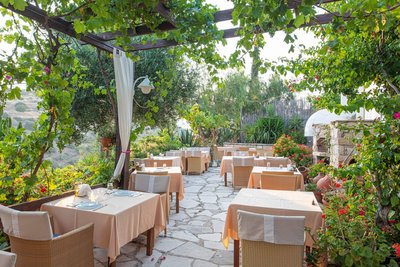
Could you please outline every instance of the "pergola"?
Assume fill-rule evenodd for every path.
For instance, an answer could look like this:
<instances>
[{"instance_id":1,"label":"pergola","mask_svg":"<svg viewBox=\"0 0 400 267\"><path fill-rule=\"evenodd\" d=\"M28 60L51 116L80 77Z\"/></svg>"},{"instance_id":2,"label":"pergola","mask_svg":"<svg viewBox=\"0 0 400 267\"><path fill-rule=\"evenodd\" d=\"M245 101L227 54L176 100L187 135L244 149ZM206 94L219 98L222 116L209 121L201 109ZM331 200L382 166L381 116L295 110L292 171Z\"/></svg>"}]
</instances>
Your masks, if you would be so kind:
<instances>
[{"instance_id":1,"label":"pergola","mask_svg":"<svg viewBox=\"0 0 400 267\"><path fill-rule=\"evenodd\" d=\"M82 34L77 34L71 21L69 21L62 17L55 17L49 16L43 9L29 3L23 11L15 9L10 5L5 8L24 16L40 24L77 39L85 44L89 44L104 51L111 53L116 46L111 42L119 36L123 35L120 31L110 32ZM127 31L127 35L130 37L149 35L159 32L171 31L180 27L174 21L170 10L166 7L163 0L160 0L154 12L159 14L164 20L157 26L156 31L151 30L148 26L144 25L135 26ZM132 43L129 52L174 46L182 44L174 40L160 39L155 42L148 42L144 44L138 43ZM314 19L300 26L305 27L327 24L333 21L333 17L340 15L332 12L326 14L316 15ZM232 20L232 14L233 8L214 12L214 23ZM230 38L239 37L239 33L240 28L237 27L223 30L223 38ZM288 0L288 8L296 10L303 0ZM337 0L317 0L314 5L319 5L339 1ZM293 26L293 21L286 26L290 27Z\"/></svg>"},{"instance_id":2,"label":"pergola","mask_svg":"<svg viewBox=\"0 0 400 267\"><path fill-rule=\"evenodd\" d=\"M157 33L176 30L179 26L174 19L172 12L165 4L167 0L160 0L153 11L155 15L159 16L162 20L154 30L144 24L129 28L125 34L117 30L114 32L93 33L79 34L75 31L73 23L62 16L51 16L46 11L28 2L24 10L17 9L10 5L8 6L0 5L16 13L26 17L36 22L44 27L60 32L78 40L83 44L88 44L93 46L100 50L110 53L113 53L114 48L124 51L124 49L115 45L113 41L120 36L129 37L149 36ZM174 40L166 39L159 39L154 42L141 43L135 42L128 45L129 49L125 49L125 52L131 52L175 46L183 44ZM300 27L306 27L327 24L331 23L335 17L340 17L339 13L329 13L317 15L311 20L301 25ZM219 10L213 14L215 23L232 20L232 15L233 9ZM239 37L241 28L237 27L222 30L224 39L230 38ZM126 189L128 185L128 179L124 177L129 177L129 157L126 158L121 183ZM303 0L288 0L287 3L288 8L296 11L301 4ZM314 6L319 6L325 4L340 1L338 0L315 0ZM257 34L268 32L266 29L256 29L253 31ZM292 19L286 27L292 27L295 25ZM117 143L117 156L122 152ZM345 20L350 17L346 16L340 16ZM194 41L188 40L183 41L189 43Z\"/></svg>"}]
</instances>

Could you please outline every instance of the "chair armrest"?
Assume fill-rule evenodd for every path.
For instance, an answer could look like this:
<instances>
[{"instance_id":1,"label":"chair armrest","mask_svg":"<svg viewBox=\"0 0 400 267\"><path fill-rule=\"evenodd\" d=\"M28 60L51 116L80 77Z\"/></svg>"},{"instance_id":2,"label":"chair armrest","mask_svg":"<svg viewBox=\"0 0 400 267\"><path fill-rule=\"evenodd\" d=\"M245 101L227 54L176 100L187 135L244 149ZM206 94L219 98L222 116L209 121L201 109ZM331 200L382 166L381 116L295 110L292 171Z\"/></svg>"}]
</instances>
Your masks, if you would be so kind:
<instances>
[{"instance_id":1,"label":"chair armrest","mask_svg":"<svg viewBox=\"0 0 400 267\"><path fill-rule=\"evenodd\" d=\"M53 261L58 263L57 267L58 266L94 266L93 251L93 237L94 225L95 224L91 223L71 231L53 239L52 240L51 248Z\"/></svg>"}]
</instances>

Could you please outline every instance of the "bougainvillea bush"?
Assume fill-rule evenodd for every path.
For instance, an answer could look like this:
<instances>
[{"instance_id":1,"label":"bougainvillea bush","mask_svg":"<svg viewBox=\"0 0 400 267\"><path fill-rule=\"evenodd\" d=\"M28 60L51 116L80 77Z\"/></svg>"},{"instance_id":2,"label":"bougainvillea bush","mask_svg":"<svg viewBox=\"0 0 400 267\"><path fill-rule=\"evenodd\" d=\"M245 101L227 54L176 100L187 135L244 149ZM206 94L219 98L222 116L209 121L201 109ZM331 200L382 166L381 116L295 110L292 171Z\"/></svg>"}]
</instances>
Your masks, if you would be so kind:
<instances>
[{"instance_id":1,"label":"bougainvillea bush","mask_svg":"<svg viewBox=\"0 0 400 267\"><path fill-rule=\"evenodd\" d=\"M357 152L355 158L357 163L337 169L331 168L330 175L336 179L338 191L327 198L328 204L325 208L323 216L325 223L325 227L319 234L316 244L320 255L327 255L331 263L341 266L397 266L400 262L400 133L400 119L394 116L382 120L378 120L371 126L361 124L351 130L362 133L362 137L355 141Z\"/></svg>"},{"instance_id":2,"label":"bougainvillea bush","mask_svg":"<svg viewBox=\"0 0 400 267\"><path fill-rule=\"evenodd\" d=\"M295 142L291 136L284 134L277 140L273 147L273 151L274 155L279 156L287 157L293 161L298 166L304 166L309 167L312 163L312 152L311 148L307 147L306 145L298 144Z\"/></svg>"}]
</instances>

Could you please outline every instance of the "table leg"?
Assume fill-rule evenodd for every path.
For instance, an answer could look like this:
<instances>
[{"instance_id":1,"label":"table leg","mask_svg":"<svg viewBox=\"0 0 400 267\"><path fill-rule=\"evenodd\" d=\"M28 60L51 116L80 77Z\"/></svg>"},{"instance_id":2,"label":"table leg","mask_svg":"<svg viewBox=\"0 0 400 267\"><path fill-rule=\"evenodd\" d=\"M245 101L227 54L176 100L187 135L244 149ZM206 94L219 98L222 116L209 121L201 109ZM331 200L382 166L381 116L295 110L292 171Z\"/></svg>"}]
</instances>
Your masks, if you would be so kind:
<instances>
[{"instance_id":1,"label":"table leg","mask_svg":"<svg viewBox=\"0 0 400 267\"><path fill-rule=\"evenodd\" d=\"M152 255L152 251L154 246L154 227L148 230L147 231L147 237L146 254L147 256L151 256Z\"/></svg>"},{"instance_id":2,"label":"table leg","mask_svg":"<svg viewBox=\"0 0 400 267\"><path fill-rule=\"evenodd\" d=\"M234 240L234 267L239 267L240 265L240 241L238 240Z\"/></svg>"},{"instance_id":3,"label":"table leg","mask_svg":"<svg viewBox=\"0 0 400 267\"><path fill-rule=\"evenodd\" d=\"M110 262L110 258L108 258L108 267L116 267L116 260L112 262Z\"/></svg>"},{"instance_id":4,"label":"table leg","mask_svg":"<svg viewBox=\"0 0 400 267\"><path fill-rule=\"evenodd\" d=\"M176 213L179 213L179 192L176 192Z\"/></svg>"},{"instance_id":5,"label":"table leg","mask_svg":"<svg viewBox=\"0 0 400 267\"><path fill-rule=\"evenodd\" d=\"M225 187L227 186L227 174L225 171L224 175L224 179Z\"/></svg>"}]
</instances>

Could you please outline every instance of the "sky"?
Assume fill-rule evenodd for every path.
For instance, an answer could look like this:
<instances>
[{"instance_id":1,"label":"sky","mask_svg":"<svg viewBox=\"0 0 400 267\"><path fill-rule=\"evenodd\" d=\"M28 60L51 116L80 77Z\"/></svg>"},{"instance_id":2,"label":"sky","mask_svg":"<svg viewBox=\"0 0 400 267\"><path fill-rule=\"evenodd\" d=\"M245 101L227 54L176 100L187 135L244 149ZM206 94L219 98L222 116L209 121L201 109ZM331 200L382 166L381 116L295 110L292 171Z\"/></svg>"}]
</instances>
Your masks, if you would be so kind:
<instances>
[{"instance_id":1,"label":"sky","mask_svg":"<svg viewBox=\"0 0 400 267\"><path fill-rule=\"evenodd\" d=\"M262 49L261 54L261 58L270 60L271 61L278 61L278 59L282 57L291 58L296 57L300 52L299 45L302 44L306 47L309 47L317 45L318 41L312 33L308 33L303 30L298 30L294 33L296 33L298 39L294 44L296 48L295 49L294 53L288 53L290 46L283 41L285 36L282 32L277 32L275 36L272 38L267 34L263 35L266 37L266 46ZM218 46L220 55L228 56L235 51L237 42L239 38L228 38L226 46L220 45ZM218 9L223 10L233 8L233 3L227 0L206 0L207 3L215 5ZM233 25L230 21L226 21L217 23L218 29L225 29L237 27ZM244 59L246 60L245 71L248 74L250 74L251 66L251 61L248 56ZM272 74L272 72L267 72L264 78L266 78ZM295 78L289 75L289 76L285 78Z\"/></svg>"}]
</instances>

